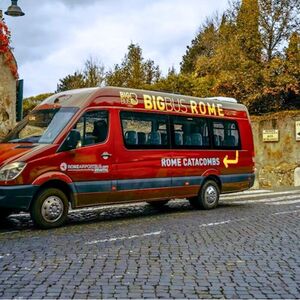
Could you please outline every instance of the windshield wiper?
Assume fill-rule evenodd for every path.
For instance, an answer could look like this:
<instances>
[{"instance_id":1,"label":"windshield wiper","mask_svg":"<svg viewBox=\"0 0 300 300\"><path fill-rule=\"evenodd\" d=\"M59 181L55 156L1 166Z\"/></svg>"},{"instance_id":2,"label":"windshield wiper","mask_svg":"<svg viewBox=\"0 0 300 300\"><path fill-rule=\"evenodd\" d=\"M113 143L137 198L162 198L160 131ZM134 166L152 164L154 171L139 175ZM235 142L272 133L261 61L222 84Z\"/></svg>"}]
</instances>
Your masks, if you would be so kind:
<instances>
[{"instance_id":1,"label":"windshield wiper","mask_svg":"<svg viewBox=\"0 0 300 300\"><path fill-rule=\"evenodd\" d=\"M38 143L39 139L40 139L41 135L36 135L38 136L32 136L22 139L14 139L7 142L11 143Z\"/></svg>"}]
</instances>

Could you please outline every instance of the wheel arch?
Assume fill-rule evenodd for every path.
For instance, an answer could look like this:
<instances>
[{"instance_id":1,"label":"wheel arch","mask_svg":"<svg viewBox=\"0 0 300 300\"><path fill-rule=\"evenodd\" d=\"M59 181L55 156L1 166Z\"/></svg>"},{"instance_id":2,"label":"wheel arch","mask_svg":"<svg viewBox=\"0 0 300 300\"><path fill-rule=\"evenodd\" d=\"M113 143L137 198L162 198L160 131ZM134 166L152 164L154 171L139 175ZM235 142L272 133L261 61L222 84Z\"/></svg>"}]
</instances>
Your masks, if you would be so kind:
<instances>
[{"instance_id":1,"label":"wheel arch","mask_svg":"<svg viewBox=\"0 0 300 300\"><path fill-rule=\"evenodd\" d=\"M75 193L73 186L60 179L51 179L47 181L46 181L39 186L32 199L30 207L32 207L33 203L37 196L41 191L46 189L49 188L56 188L60 190L65 194L67 198L69 203L71 203L72 207L73 207L75 202L74 195L74 191Z\"/></svg>"},{"instance_id":2,"label":"wheel arch","mask_svg":"<svg viewBox=\"0 0 300 300\"><path fill-rule=\"evenodd\" d=\"M209 169L207 169L202 175L204 178L203 182L202 180L202 185L208 180L213 180L217 183L221 193L222 189L222 182L220 178L221 172L220 174L220 170L212 168Z\"/></svg>"},{"instance_id":3,"label":"wheel arch","mask_svg":"<svg viewBox=\"0 0 300 300\"><path fill-rule=\"evenodd\" d=\"M203 181L202 183L202 187L204 183L209 180L212 180L216 182L220 190L220 194L222 191L222 184L221 180L219 176L215 174L211 174L207 176L206 176Z\"/></svg>"}]
</instances>

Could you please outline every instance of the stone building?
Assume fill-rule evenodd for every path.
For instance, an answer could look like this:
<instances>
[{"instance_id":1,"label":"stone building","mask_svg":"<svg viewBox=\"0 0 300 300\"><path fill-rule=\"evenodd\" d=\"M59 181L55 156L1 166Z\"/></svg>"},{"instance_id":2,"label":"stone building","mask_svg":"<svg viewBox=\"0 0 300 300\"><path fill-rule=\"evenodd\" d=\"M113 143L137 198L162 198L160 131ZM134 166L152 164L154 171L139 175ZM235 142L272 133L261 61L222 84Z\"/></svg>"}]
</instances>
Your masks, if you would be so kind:
<instances>
[{"instance_id":1,"label":"stone building","mask_svg":"<svg viewBox=\"0 0 300 300\"><path fill-rule=\"evenodd\" d=\"M17 64L10 50L9 56L0 52L0 139L4 135L15 125L16 121L16 76L14 72L17 68ZM9 64L7 61L9 57Z\"/></svg>"}]
</instances>

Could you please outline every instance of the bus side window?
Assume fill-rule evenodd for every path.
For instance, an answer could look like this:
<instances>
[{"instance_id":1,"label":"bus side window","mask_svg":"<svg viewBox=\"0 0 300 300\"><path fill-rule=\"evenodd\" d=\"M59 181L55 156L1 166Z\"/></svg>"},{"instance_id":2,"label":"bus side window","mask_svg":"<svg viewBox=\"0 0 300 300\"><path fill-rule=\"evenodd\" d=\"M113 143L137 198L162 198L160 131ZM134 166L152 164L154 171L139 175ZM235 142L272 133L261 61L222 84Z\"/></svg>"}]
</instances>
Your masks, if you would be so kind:
<instances>
[{"instance_id":1,"label":"bus side window","mask_svg":"<svg viewBox=\"0 0 300 300\"><path fill-rule=\"evenodd\" d=\"M214 148L223 149L238 149L240 145L239 133L238 129L237 124L235 121L225 120L220 120L216 121L213 121L213 136Z\"/></svg>"},{"instance_id":2,"label":"bus side window","mask_svg":"<svg viewBox=\"0 0 300 300\"><path fill-rule=\"evenodd\" d=\"M147 113L133 112L124 111L120 113L121 119L123 135L124 144L126 148L133 149L169 149L169 142L167 127L168 129L168 116L151 113Z\"/></svg>"},{"instance_id":3,"label":"bus side window","mask_svg":"<svg viewBox=\"0 0 300 300\"><path fill-rule=\"evenodd\" d=\"M92 134L95 138L95 142L98 143L102 142L106 139L107 133L108 128L106 120L100 119L95 121L94 122L94 126Z\"/></svg>"},{"instance_id":4,"label":"bus side window","mask_svg":"<svg viewBox=\"0 0 300 300\"><path fill-rule=\"evenodd\" d=\"M132 131L126 131L125 134L125 139L127 144L132 145L137 144L138 142L138 136L136 131L130 130Z\"/></svg>"},{"instance_id":5,"label":"bus side window","mask_svg":"<svg viewBox=\"0 0 300 300\"><path fill-rule=\"evenodd\" d=\"M79 147L87 146L95 144L102 143L106 140L108 132L108 111L89 111L84 114L79 120L74 127L80 134L81 138L81 142Z\"/></svg>"},{"instance_id":6,"label":"bus side window","mask_svg":"<svg viewBox=\"0 0 300 300\"><path fill-rule=\"evenodd\" d=\"M173 147L181 149L181 148L186 149L195 149L199 148L200 149L209 147L209 141L207 120L204 118L197 118L176 116L172 117L173 123L173 139L174 143Z\"/></svg>"},{"instance_id":7,"label":"bus side window","mask_svg":"<svg viewBox=\"0 0 300 300\"><path fill-rule=\"evenodd\" d=\"M145 145L146 143L147 138L145 133L143 132L139 132L137 133L138 137L138 144L141 145Z\"/></svg>"}]
</instances>

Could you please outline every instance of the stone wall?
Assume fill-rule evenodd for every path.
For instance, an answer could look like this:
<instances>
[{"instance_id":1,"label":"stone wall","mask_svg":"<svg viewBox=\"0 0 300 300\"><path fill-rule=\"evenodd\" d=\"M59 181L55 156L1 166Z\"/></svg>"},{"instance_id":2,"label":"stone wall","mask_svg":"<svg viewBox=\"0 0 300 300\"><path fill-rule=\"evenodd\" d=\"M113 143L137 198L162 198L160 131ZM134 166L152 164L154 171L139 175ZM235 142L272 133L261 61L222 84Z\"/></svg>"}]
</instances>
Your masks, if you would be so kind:
<instances>
[{"instance_id":1,"label":"stone wall","mask_svg":"<svg viewBox=\"0 0 300 300\"><path fill-rule=\"evenodd\" d=\"M12 73L8 66L4 62L4 57L0 52L0 138L4 136L15 124L16 116L16 80L12 74Z\"/></svg>"},{"instance_id":2,"label":"stone wall","mask_svg":"<svg viewBox=\"0 0 300 300\"><path fill-rule=\"evenodd\" d=\"M254 116L251 117L254 138L256 159L257 177L255 187L264 188L271 188L291 186L295 185L294 175L296 167L300 167L300 141L296 141L295 135L296 135L295 121L300 121L300 111L284 111L278 113L261 116L260 117ZM279 142L263 142L263 130L278 129L279 131Z\"/></svg>"}]
</instances>

